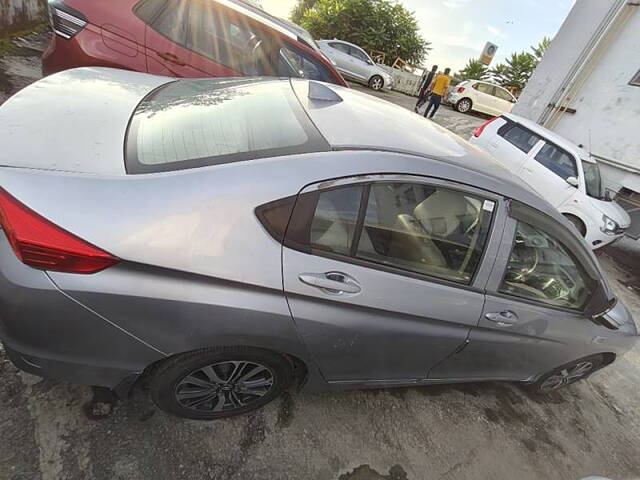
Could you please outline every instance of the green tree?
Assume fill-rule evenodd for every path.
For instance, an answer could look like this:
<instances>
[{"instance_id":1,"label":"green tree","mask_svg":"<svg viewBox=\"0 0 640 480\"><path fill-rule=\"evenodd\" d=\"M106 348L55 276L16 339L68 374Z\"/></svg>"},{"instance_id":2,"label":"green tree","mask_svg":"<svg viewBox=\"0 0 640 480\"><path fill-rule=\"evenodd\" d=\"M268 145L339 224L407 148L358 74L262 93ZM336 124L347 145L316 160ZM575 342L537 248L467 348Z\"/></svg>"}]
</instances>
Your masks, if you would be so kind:
<instances>
[{"instance_id":1,"label":"green tree","mask_svg":"<svg viewBox=\"0 0 640 480\"><path fill-rule=\"evenodd\" d=\"M354 43L369 52L380 51L385 53L385 62L390 65L399 57L413 65L420 65L428 52L430 43L421 37L419 25L415 15L395 0L318 0L311 9L306 10L301 19L300 25L307 29L316 38L336 38Z\"/></svg>"},{"instance_id":2,"label":"green tree","mask_svg":"<svg viewBox=\"0 0 640 480\"><path fill-rule=\"evenodd\" d=\"M551 43L551 39L545 36L539 43L537 46L532 46L531 49L537 65L542 58L544 54L550 45Z\"/></svg>"},{"instance_id":3,"label":"green tree","mask_svg":"<svg viewBox=\"0 0 640 480\"><path fill-rule=\"evenodd\" d=\"M512 53L510 58L506 59L505 63L497 64L490 72L494 81L498 82L501 86L508 87L518 92L524 88L534 69L537 64L536 60L531 54L524 52L519 53Z\"/></svg>"},{"instance_id":4,"label":"green tree","mask_svg":"<svg viewBox=\"0 0 640 480\"><path fill-rule=\"evenodd\" d=\"M303 17L307 10L312 9L318 0L297 0L296 4L293 8L290 17L293 22L297 24L300 24Z\"/></svg>"},{"instance_id":5,"label":"green tree","mask_svg":"<svg viewBox=\"0 0 640 480\"><path fill-rule=\"evenodd\" d=\"M461 80L482 80L487 78L489 74L488 72L488 68L478 60L474 59L469 59L466 66L455 76Z\"/></svg>"}]
</instances>

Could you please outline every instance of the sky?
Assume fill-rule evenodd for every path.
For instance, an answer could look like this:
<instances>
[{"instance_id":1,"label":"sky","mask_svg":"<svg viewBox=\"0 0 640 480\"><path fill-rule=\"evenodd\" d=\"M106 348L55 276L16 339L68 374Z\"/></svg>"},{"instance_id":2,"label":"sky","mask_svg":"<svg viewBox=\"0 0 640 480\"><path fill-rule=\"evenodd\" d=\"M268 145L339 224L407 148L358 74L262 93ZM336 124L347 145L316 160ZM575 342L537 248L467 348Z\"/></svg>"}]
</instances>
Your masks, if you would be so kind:
<instances>
[{"instance_id":1,"label":"sky","mask_svg":"<svg viewBox=\"0 0 640 480\"><path fill-rule=\"evenodd\" d=\"M531 45L536 45L544 36L553 37L568 14L575 0L399 0L407 9L415 13L420 25L423 37L430 42L432 48L425 61L426 67L436 64L442 69L449 67L455 72L463 68L469 58L478 58L486 42L489 41L499 46L492 65L501 62L513 52L529 51ZM296 0L261 0L264 10L281 17L287 17Z\"/></svg>"}]
</instances>

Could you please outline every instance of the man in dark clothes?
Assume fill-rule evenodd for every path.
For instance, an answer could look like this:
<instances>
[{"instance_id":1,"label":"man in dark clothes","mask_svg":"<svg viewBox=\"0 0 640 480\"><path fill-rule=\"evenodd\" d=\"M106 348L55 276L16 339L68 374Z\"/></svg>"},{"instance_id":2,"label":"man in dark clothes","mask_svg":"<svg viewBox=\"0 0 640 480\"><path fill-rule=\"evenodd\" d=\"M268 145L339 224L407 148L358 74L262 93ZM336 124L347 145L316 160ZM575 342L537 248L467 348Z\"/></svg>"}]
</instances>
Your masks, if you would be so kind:
<instances>
[{"instance_id":1,"label":"man in dark clothes","mask_svg":"<svg viewBox=\"0 0 640 480\"><path fill-rule=\"evenodd\" d=\"M415 112L418 113L418 109L425 104L427 99L428 93L428 89L430 86L437 71L438 67L437 65L434 65L431 70L423 75L419 91L419 97L416 105L414 109Z\"/></svg>"}]
</instances>

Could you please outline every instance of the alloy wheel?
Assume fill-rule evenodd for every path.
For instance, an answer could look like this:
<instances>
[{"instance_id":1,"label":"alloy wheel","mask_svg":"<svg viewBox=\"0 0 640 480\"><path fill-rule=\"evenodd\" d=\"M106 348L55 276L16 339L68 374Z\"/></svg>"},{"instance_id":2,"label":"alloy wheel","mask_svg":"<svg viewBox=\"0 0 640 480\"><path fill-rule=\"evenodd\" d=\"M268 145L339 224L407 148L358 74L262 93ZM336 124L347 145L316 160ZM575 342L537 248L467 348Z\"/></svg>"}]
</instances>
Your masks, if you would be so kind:
<instances>
[{"instance_id":1,"label":"alloy wheel","mask_svg":"<svg viewBox=\"0 0 640 480\"><path fill-rule=\"evenodd\" d=\"M471 106L470 101L465 99L463 99L457 104L457 108L459 112L464 113L470 110Z\"/></svg>"},{"instance_id":2,"label":"alloy wheel","mask_svg":"<svg viewBox=\"0 0 640 480\"><path fill-rule=\"evenodd\" d=\"M580 379L591 373L594 367L593 363L589 361L585 361L576 364L570 367L562 369L545 380L540 387L540 391L551 391L556 390Z\"/></svg>"},{"instance_id":3,"label":"alloy wheel","mask_svg":"<svg viewBox=\"0 0 640 480\"><path fill-rule=\"evenodd\" d=\"M379 77L375 76L371 81L371 88L377 91L381 90L383 87L383 79Z\"/></svg>"},{"instance_id":4,"label":"alloy wheel","mask_svg":"<svg viewBox=\"0 0 640 480\"><path fill-rule=\"evenodd\" d=\"M272 390L274 383L274 374L269 368L258 363L246 361L225 361L199 368L186 375L177 384L175 390L175 398L181 406L192 410L208 412L216 412L229 411L246 407L257 401Z\"/></svg>"}]
</instances>

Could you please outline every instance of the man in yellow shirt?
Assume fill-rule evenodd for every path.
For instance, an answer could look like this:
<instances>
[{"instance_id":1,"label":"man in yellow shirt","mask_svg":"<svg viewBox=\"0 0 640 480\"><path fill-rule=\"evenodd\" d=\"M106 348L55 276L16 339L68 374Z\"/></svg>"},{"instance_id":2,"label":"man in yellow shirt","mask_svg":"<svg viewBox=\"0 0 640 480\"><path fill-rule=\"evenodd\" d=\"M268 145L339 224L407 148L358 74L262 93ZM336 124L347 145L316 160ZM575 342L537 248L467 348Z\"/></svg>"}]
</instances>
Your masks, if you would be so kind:
<instances>
[{"instance_id":1,"label":"man in yellow shirt","mask_svg":"<svg viewBox=\"0 0 640 480\"><path fill-rule=\"evenodd\" d=\"M450 84L450 68L446 68L443 74L438 75L433 81L430 90L431 90L431 94L428 105L423 116L426 118L433 107L433 110L429 116L432 119L439 107L443 97Z\"/></svg>"}]
</instances>

